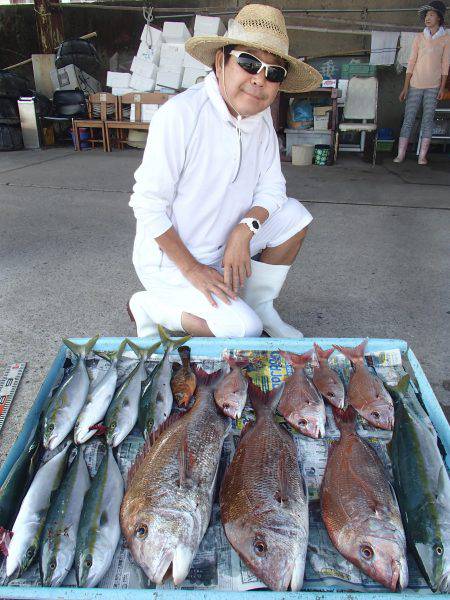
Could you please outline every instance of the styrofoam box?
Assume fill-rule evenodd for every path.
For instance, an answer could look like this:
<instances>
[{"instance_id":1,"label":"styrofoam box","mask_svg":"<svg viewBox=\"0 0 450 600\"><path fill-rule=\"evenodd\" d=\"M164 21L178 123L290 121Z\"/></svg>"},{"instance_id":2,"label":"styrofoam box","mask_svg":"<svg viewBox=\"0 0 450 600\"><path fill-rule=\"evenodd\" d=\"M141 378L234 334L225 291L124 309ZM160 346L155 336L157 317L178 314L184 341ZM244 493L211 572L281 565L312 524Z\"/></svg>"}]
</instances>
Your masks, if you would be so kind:
<instances>
[{"instance_id":1,"label":"styrofoam box","mask_svg":"<svg viewBox=\"0 0 450 600\"><path fill-rule=\"evenodd\" d=\"M76 66L72 64L56 70L57 69L51 70L50 74L51 80L55 90L70 90L81 89L84 93L89 94L97 93L101 91L101 85L99 81L87 73L83 71Z\"/></svg>"},{"instance_id":2,"label":"styrofoam box","mask_svg":"<svg viewBox=\"0 0 450 600\"><path fill-rule=\"evenodd\" d=\"M160 67L177 67L181 68L183 67L185 52L185 48L183 43L181 44L163 43L161 47L160 62ZM170 70L176 70L175 68Z\"/></svg>"},{"instance_id":3,"label":"styrofoam box","mask_svg":"<svg viewBox=\"0 0 450 600\"><path fill-rule=\"evenodd\" d=\"M207 74L206 68L201 69L185 68L182 80L182 83L181 87L186 89L196 84L198 78L202 77L203 79Z\"/></svg>"},{"instance_id":4,"label":"styrofoam box","mask_svg":"<svg viewBox=\"0 0 450 600\"><path fill-rule=\"evenodd\" d=\"M160 106L156 104L141 104L141 122L150 122L153 116ZM130 121L135 122L135 104L130 104Z\"/></svg>"},{"instance_id":5,"label":"styrofoam box","mask_svg":"<svg viewBox=\"0 0 450 600\"><path fill-rule=\"evenodd\" d=\"M142 59L137 56L134 56L133 60L130 68L131 72L144 77L156 79L157 67L154 63L150 63L149 61Z\"/></svg>"},{"instance_id":6,"label":"styrofoam box","mask_svg":"<svg viewBox=\"0 0 450 600\"><path fill-rule=\"evenodd\" d=\"M129 87L131 77L130 73L117 72L107 71L107 87Z\"/></svg>"},{"instance_id":7,"label":"styrofoam box","mask_svg":"<svg viewBox=\"0 0 450 600\"><path fill-rule=\"evenodd\" d=\"M149 47L156 48L161 46L162 42L162 31L156 28L146 25L145 25L143 29L142 33L140 37L140 40L146 43Z\"/></svg>"},{"instance_id":8,"label":"styrofoam box","mask_svg":"<svg viewBox=\"0 0 450 600\"><path fill-rule=\"evenodd\" d=\"M163 86L156 84L155 88L155 92L158 92L166 94L174 94L176 90Z\"/></svg>"},{"instance_id":9,"label":"styrofoam box","mask_svg":"<svg viewBox=\"0 0 450 600\"><path fill-rule=\"evenodd\" d=\"M144 77L133 72L130 82L130 86L135 90L144 92L145 90L150 92L154 90L155 86L155 79L153 78Z\"/></svg>"},{"instance_id":10,"label":"styrofoam box","mask_svg":"<svg viewBox=\"0 0 450 600\"><path fill-rule=\"evenodd\" d=\"M134 89L132 88L126 87L128 88L116 87L112 87L112 89L111 91L113 95L120 96L130 93L134 91Z\"/></svg>"},{"instance_id":11,"label":"styrofoam box","mask_svg":"<svg viewBox=\"0 0 450 600\"><path fill-rule=\"evenodd\" d=\"M192 37L189 31L184 22L179 22L165 21L164 23L162 35L163 37L163 42L184 43L188 39Z\"/></svg>"},{"instance_id":12,"label":"styrofoam box","mask_svg":"<svg viewBox=\"0 0 450 600\"><path fill-rule=\"evenodd\" d=\"M193 57L187 52L185 51L183 63L185 67L200 69L202 68L205 69L209 69L205 65Z\"/></svg>"},{"instance_id":13,"label":"styrofoam box","mask_svg":"<svg viewBox=\"0 0 450 600\"><path fill-rule=\"evenodd\" d=\"M158 66L160 58L161 47L153 48L149 47L146 42L141 42L136 56L141 59L153 63Z\"/></svg>"},{"instance_id":14,"label":"styrofoam box","mask_svg":"<svg viewBox=\"0 0 450 600\"><path fill-rule=\"evenodd\" d=\"M211 17L199 15L196 15L195 19L194 28L194 36L203 35L218 35L220 36L224 34L226 30L224 25L220 17Z\"/></svg>"},{"instance_id":15,"label":"styrofoam box","mask_svg":"<svg viewBox=\"0 0 450 600\"><path fill-rule=\"evenodd\" d=\"M156 81L157 85L170 88L174 90L178 90L180 88L183 76L183 68L176 70L172 71L160 68L158 71L158 73Z\"/></svg>"}]
</instances>

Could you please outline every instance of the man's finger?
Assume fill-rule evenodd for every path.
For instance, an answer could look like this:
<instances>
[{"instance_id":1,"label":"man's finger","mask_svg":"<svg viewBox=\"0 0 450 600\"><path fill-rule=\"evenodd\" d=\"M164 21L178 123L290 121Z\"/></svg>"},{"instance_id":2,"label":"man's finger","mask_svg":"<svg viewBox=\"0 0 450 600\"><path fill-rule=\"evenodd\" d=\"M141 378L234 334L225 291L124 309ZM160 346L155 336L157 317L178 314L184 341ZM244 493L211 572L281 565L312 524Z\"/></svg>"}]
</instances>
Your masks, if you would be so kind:
<instances>
[{"instance_id":1,"label":"man's finger","mask_svg":"<svg viewBox=\"0 0 450 600\"><path fill-rule=\"evenodd\" d=\"M205 296L210 304L214 307L217 307L217 304L209 290L202 290L202 292Z\"/></svg>"},{"instance_id":2,"label":"man's finger","mask_svg":"<svg viewBox=\"0 0 450 600\"><path fill-rule=\"evenodd\" d=\"M246 261L245 266L246 272L246 276L249 277L251 276L251 261L250 259Z\"/></svg>"},{"instance_id":3,"label":"man's finger","mask_svg":"<svg viewBox=\"0 0 450 600\"><path fill-rule=\"evenodd\" d=\"M227 286L231 286L232 282L232 271L233 273L231 266L225 266L224 271L223 280Z\"/></svg>"},{"instance_id":4,"label":"man's finger","mask_svg":"<svg viewBox=\"0 0 450 600\"><path fill-rule=\"evenodd\" d=\"M233 290L236 294L239 290L240 286L240 277L239 266L235 266L233 269Z\"/></svg>"},{"instance_id":5,"label":"man's finger","mask_svg":"<svg viewBox=\"0 0 450 600\"><path fill-rule=\"evenodd\" d=\"M232 289L224 283L218 283L217 286L230 298L234 300L237 299L237 296Z\"/></svg>"},{"instance_id":6,"label":"man's finger","mask_svg":"<svg viewBox=\"0 0 450 600\"><path fill-rule=\"evenodd\" d=\"M230 304L231 302L230 298L227 295L218 285L213 287L211 290L216 296L226 304Z\"/></svg>"}]
</instances>

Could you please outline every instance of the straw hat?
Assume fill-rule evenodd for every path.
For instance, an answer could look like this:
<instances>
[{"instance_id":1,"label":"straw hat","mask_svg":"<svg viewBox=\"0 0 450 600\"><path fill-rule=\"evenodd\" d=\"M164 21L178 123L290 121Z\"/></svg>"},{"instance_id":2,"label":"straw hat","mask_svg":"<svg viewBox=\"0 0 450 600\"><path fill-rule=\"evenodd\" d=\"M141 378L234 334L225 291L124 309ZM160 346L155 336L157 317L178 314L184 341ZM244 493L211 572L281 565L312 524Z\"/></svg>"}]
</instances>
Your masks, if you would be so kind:
<instances>
[{"instance_id":1,"label":"straw hat","mask_svg":"<svg viewBox=\"0 0 450 600\"><path fill-rule=\"evenodd\" d=\"M280 10L267 5L255 4L249 4L242 8L234 19L230 19L227 33L223 36L197 36L189 39L185 45L186 51L196 59L209 67L213 67L217 50L229 45L242 45L271 53L285 60L288 64L288 73L280 88L284 92L303 92L313 90L320 86L322 77L318 71L300 60L289 55L289 41L284 18Z\"/></svg>"},{"instance_id":2,"label":"straw hat","mask_svg":"<svg viewBox=\"0 0 450 600\"><path fill-rule=\"evenodd\" d=\"M418 9L419 15L423 20L429 10L435 11L443 20L445 17L446 9L446 5L440 0L431 0L429 3L422 6Z\"/></svg>"}]
</instances>

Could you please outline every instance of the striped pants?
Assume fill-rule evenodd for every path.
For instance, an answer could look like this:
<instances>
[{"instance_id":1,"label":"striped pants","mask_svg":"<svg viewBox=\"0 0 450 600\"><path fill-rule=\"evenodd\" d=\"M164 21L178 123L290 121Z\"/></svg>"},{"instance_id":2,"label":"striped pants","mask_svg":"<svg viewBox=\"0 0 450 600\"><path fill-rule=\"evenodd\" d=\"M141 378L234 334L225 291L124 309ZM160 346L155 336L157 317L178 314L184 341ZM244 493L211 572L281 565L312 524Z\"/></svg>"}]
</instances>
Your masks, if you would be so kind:
<instances>
[{"instance_id":1,"label":"striped pants","mask_svg":"<svg viewBox=\"0 0 450 600\"><path fill-rule=\"evenodd\" d=\"M411 87L410 86L406 100L405 113L402 128L400 133L400 137L405 138L409 138L415 121L416 115L423 101L422 127L422 138L431 138L432 134L435 110L437 103L437 95L440 88L430 88L422 89Z\"/></svg>"}]
</instances>

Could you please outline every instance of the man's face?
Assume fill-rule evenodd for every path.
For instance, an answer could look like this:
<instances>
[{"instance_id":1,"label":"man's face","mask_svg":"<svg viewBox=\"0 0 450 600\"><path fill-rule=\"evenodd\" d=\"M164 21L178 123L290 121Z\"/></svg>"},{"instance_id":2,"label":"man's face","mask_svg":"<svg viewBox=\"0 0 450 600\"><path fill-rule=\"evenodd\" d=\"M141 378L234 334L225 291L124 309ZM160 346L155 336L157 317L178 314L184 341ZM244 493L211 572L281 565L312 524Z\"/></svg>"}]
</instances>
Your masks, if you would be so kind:
<instances>
[{"instance_id":1,"label":"man's face","mask_svg":"<svg viewBox=\"0 0 450 600\"><path fill-rule=\"evenodd\" d=\"M428 10L426 14L425 19L425 23L426 27L432 29L439 26L439 18L438 13L432 10Z\"/></svg>"},{"instance_id":2,"label":"man's face","mask_svg":"<svg viewBox=\"0 0 450 600\"><path fill-rule=\"evenodd\" d=\"M225 67L223 70L223 53L220 49L216 55L215 65L217 77L221 94L232 114L236 116L235 111L244 116L251 116L259 113L272 104L279 90L281 84L267 81L264 68L256 75L250 74L240 67L233 55L229 56L225 63ZM247 52L268 64L284 66L283 61L274 55L264 51L252 49L242 46L236 46L234 50Z\"/></svg>"}]
</instances>

